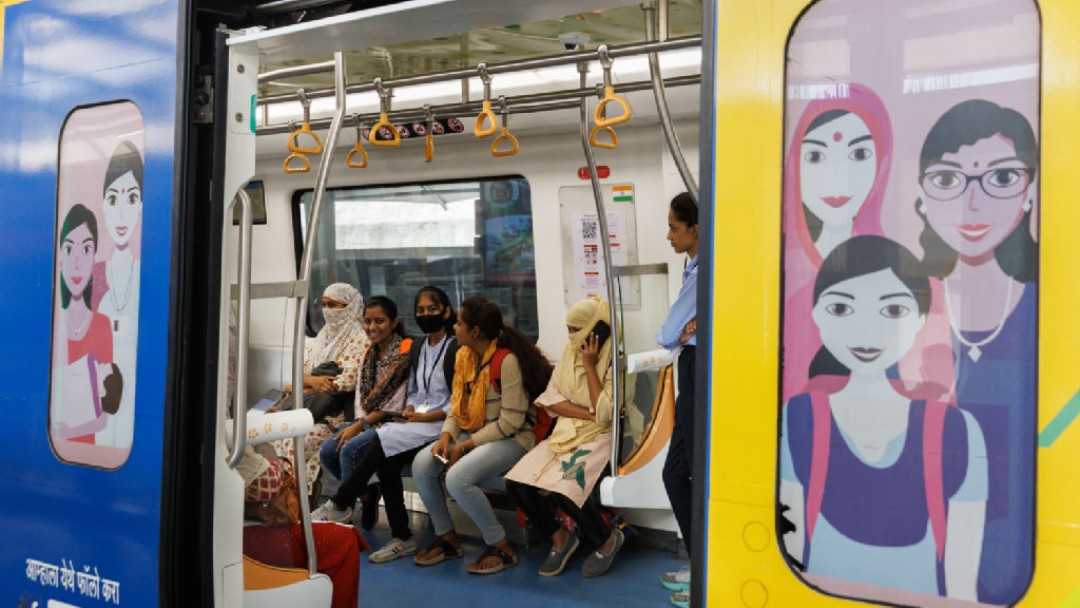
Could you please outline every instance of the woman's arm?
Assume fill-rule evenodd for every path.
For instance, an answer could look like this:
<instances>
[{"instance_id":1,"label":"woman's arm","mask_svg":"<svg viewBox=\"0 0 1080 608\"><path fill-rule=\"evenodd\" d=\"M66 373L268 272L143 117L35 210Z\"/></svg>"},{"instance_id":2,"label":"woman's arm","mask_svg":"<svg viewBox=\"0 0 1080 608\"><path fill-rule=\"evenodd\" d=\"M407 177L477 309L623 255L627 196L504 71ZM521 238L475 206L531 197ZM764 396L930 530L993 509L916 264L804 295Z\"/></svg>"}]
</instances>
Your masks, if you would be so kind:
<instances>
[{"instance_id":1,"label":"woman's arm","mask_svg":"<svg viewBox=\"0 0 1080 608\"><path fill-rule=\"evenodd\" d=\"M982 548L988 492L988 469L985 442L981 429L975 419L968 412L963 412L967 432L968 454L968 464L964 482L949 501L944 559L944 569L947 597L977 602L977 580Z\"/></svg>"},{"instance_id":2,"label":"woman's arm","mask_svg":"<svg viewBox=\"0 0 1080 608\"><path fill-rule=\"evenodd\" d=\"M501 373L501 388L499 417L473 433L466 450L493 441L514 437L525 424L530 403L523 384L519 362L515 355L509 354L502 360Z\"/></svg>"},{"instance_id":3,"label":"woman's arm","mask_svg":"<svg viewBox=\"0 0 1080 608\"><path fill-rule=\"evenodd\" d=\"M367 346L366 342L359 340L355 340L346 346L341 355L340 360L336 362L342 368L342 372L335 379L337 390L347 392L351 392L355 390L359 373L359 369L364 356L364 352Z\"/></svg>"}]
</instances>

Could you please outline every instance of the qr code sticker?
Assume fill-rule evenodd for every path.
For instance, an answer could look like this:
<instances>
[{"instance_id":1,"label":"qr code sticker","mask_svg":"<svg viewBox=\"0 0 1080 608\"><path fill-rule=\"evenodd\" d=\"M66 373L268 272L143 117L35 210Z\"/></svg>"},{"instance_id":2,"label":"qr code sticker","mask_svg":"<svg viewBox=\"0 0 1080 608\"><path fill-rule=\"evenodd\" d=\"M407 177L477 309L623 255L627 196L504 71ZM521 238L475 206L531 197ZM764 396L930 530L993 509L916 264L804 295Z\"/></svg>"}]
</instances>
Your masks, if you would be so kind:
<instances>
[{"instance_id":1,"label":"qr code sticker","mask_svg":"<svg viewBox=\"0 0 1080 608\"><path fill-rule=\"evenodd\" d=\"M597 238L598 230L598 224L596 219L590 218L585 218L582 223L582 238L588 240L593 240Z\"/></svg>"}]
</instances>

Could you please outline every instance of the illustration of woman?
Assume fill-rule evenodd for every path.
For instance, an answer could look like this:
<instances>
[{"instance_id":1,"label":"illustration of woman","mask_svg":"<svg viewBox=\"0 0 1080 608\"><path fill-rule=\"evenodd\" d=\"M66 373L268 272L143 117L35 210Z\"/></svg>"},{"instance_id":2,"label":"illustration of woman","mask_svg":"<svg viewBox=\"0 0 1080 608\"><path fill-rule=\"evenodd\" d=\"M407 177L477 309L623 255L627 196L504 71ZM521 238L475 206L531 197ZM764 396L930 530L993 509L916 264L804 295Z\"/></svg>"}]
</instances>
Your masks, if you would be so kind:
<instances>
[{"instance_id":1,"label":"illustration of woman","mask_svg":"<svg viewBox=\"0 0 1080 608\"><path fill-rule=\"evenodd\" d=\"M858 236L837 246L824 261L813 286L813 319L824 343L810 374L838 376L836 391L816 390L794 396L783 408L780 501L789 526L781 532L789 559L814 582L837 593L836 581L860 585L858 596L893 601L886 589L875 593L874 587L975 601L987 486L985 446L979 426L971 415L939 401L912 400L887 373L915 344L931 306L930 284L917 259L899 244L881 237Z\"/></svg>"},{"instance_id":2,"label":"illustration of woman","mask_svg":"<svg viewBox=\"0 0 1080 608\"><path fill-rule=\"evenodd\" d=\"M1036 403L1036 332L1038 247L1031 233L1038 151L1033 128L1020 113L985 100L968 100L943 113L928 133L919 158L921 195L915 208L926 224L921 238L928 274L941 279L952 333L956 370L956 400L960 408L975 415L986 437L990 458L987 520L979 579L979 600L991 604L1011 604L1021 597L1032 574L1034 454Z\"/></svg>"},{"instance_id":3,"label":"illustration of woman","mask_svg":"<svg viewBox=\"0 0 1080 608\"><path fill-rule=\"evenodd\" d=\"M91 308L91 295L93 291L93 265L97 250L98 234L97 221L93 213L85 206L76 203L66 214L60 231L60 299L65 339L66 355L54 362L54 368L61 369L91 354L96 361L103 363L113 363L113 343L109 319ZM86 443L94 443L94 434L70 438L71 440Z\"/></svg>"},{"instance_id":4,"label":"illustration of woman","mask_svg":"<svg viewBox=\"0 0 1080 608\"><path fill-rule=\"evenodd\" d=\"M125 447L131 444L134 418L133 411L137 352L140 274L140 262L132 248L132 237L141 230L143 160L139 151L130 141L121 141L115 148L105 173L102 197L102 212L105 225L114 245L112 256L103 264L107 288L98 305L98 311L110 319L115 351L115 362L129 380L129 388L124 394L120 415L112 417L104 430L97 435L98 444Z\"/></svg>"},{"instance_id":5,"label":"illustration of woman","mask_svg":"<svg viewBox=\"0 0 1080 608\"><path fill-rule=\"evenodd\" d=\"M891 163L892 145L891 123L883 103L873 91L862 85L854 83L848 85L846 96L810 101L793 131L786 160L783 204L785 284L785 338L783 396L785 400L805 389L810 361L820 346L809 319L810 303L810 285L824 257L840 243L854 236L882 235L881 210Z\"/></svg>"}]
</instances>

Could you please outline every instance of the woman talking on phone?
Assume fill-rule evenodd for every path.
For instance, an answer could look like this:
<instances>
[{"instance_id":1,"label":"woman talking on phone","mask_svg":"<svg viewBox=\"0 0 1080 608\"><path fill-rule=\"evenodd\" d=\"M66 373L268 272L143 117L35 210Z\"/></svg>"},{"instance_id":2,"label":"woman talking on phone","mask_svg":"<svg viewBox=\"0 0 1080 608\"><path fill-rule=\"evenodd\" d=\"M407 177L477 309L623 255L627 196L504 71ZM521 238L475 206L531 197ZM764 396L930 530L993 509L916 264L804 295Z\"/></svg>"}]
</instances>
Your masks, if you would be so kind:
<instances>
[{"instance_id":1,"label":"woman talking on phone","mask_svg":"<svg viewBox=\"0 0 1080 608\"><path fill-rule=\"evenodd\" d=\"M551 552L538 571L541 576L559 575L581 543L578 536L560 526L547 503L549 499L574 519L581 534L593 549L582 567L582 575L593 578L606 572L624 541L623 532L604 523L593 489L610 461L612 436L610 430L614 410L612 393L614 375L611 363L610 318L607 299L594 297L576 303L569 309L566 321L569 341L544 393L536 400L536 404L558 419L551 436L532 449L506 476L506 491L542 534L552 540Z\"/></svg>"},{"instance_id":2,"label":"woman talking on phone","mask_svg":"<svg viewBox=\"0 0 1080 608\"><path fill-rule=\"evenodd\" d=\"M433 448L420 450L413 463L412 472L420 494L431 518L436 536L434 543L415 557L416 564L426 566L463 555L460 541L453 527L439 477L445 471L445 488L482 532L487 548L468 571L475 574L491 574L516 564L516 557L503 529L478 484L489 478L504 474L535 445L533 426L537 417L533 400L542 392L550 377L552 368L537 347L518 331L504 324L499 306L485 298L473 297L462 302L454 333L461 347L456 356L450 403L451 411Z\"/></svg>"}]
</instances>

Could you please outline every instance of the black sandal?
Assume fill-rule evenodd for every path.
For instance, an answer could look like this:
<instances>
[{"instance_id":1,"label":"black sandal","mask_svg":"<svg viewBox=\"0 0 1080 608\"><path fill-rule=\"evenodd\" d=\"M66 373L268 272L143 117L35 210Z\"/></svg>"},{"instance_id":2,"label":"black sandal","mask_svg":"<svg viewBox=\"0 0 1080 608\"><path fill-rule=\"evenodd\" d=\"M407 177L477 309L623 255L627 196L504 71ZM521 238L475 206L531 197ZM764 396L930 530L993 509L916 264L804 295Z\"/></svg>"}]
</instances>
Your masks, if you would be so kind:
<instances>
[{"instance_id":1,"label":"black sandal","mask_svg":"<svg viewBox=\"0 0 1080 608\"><path fill-rule=\"evenodd\" d=\"M517 565L516 554L506 552L493 545L489 545L485 550L473 564L470 563L469 572L473 574L492 574L500 572L505 569ZM495 565L488 568L481 569L473 567L484 561L487 557L498 557L501 561Z\"/></svg>"},{"instance_id":2,"label":"black sandal","mask_svg":"<svg viewBox=\"0 0 1080 608\"><path fill-rule=\"evenodd\" d=\"M420 553L414 557L414 563L421 566L431 566L442 562L446 560L460 558L464 555L462 548L451 543L441 536L435 539L432 544L421 553L425 554L436 548L441 549L441 553L431 556L426 559L422 559Z\"/></svg>"}]
</instances>

